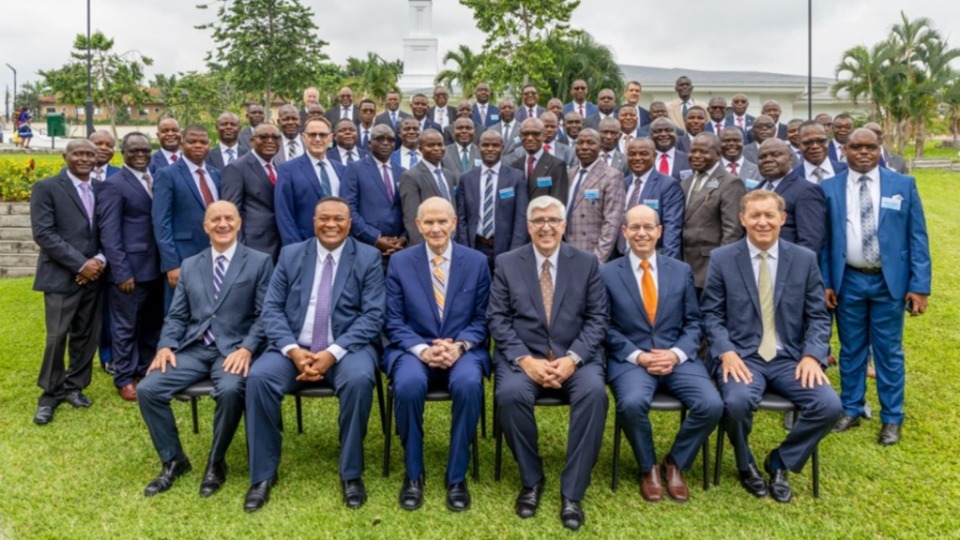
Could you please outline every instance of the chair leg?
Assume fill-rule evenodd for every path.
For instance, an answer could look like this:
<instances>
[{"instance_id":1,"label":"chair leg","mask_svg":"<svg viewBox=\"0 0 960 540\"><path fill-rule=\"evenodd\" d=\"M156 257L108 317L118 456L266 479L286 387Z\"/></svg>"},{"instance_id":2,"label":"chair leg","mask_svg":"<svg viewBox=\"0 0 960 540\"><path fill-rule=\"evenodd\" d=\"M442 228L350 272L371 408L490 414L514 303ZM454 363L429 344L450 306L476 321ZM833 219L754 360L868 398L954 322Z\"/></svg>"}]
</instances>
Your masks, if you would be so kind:
<instances>
[{"instance_id":1,"label":"chair leg","mask_svg":"<svg viewBox=\"0 0 960 540\"><path fill-rule=\"evenodd\" d=\"M502 442L502 431L498 423L495 422L493 427L495 442L495 481L499 482L501 480ZM496 417L496 408L494 409ZM493 407L496 407L495 403Z\"/></svg>"},{"instance_id":2,"label":"chair leg","mask_svg":"<svg viewBox=\"0 0 960 540\"><path fill-rule=\"evenodd\" d=\"M714 474L714 486L718 486L720 481L720 475L722 460L724 432L723 428L719 427L716 432L717 434L717 439L715 463Z\"/></svg>"},{"instance_id":3,"label":"chair leg","mask_svg":"<svg viewBox=\"0 0 960 540\"><path fill-rule=\"evenodd\" d=\"M302 409L302 401L300 395L295 395L295 404L298 434L303 434Z\"/></svg>"},{"instance_id":4,"label":"chair leg","mask_svg":"<svg viewBox=\"0 0 960 540\"><path fill-rule=\"evenodd\" d=\"M615 413L613 448L613 461L611 487L612 492L618 490L618 480L620 461L621 439L621 433L622 429L619 416Z\"/></svg>"},{"instance_id":5,"label":"chair leg","mask_svg":"<svg viewBox=\"0 0 960 540\"><path fill-rule=\"evenodd\" d=\"M388 430L388 425L386 420L384 398L383 386L381 373L379 369L375 371L376 377L376 389L379 409L381 422L381 428L384 434L386 434Z\"/></svg>"},{"instance_id":6,"label":"chair leg","mask_svg":"<svg viewBox=\"0 0 960 540\"><path fill-rule=\"evenodd\" d=\"M474 481L479 481L479 440L475 432L472 445L473 447L473 454L472 458L473 462L473 477Z\"/></svg>"},{"instance_id":7,"label":"chair leg","mask_svg":"<svg viewBox=\"0 0 960 540\"><path fill-rule=\"evenodd\" d=\"M815 498L820 498L819 459L819 447L817 446L814 450L812 456L812 466L813 488L813 493Z\"/></svg>"},{"instance_id":8,"label":"chair leg","mask_svg":"<svg viewBox=\"0 0 960 540\"><path fill-rule=\"evenodd\" d=\"M382 476L389 477L391 444L392 434L393 395L392 393L388 388L386 395L386 404L388 413L385 417L385 422L383 467Z\"/></svg>"},{"instance_id":9,"label":"chair leg","mask_svg":"<svg viewBox=\"0 0 960 540\"><path fill-rule=\"evenodd\" d=\"M482 395L481 404L481 415L480 415L481 433L483 438L487 438L486 417L486 403L485 388Z\"/></svg>"},{"instance_id":10,"label":"chair leg","mask_svg":"<svg viewBox=\"0 0 960 540\"><path fill-rule=\"evenodd\" d=\"M709 489L709 443L708 445L709 437L702 446L702 464L703 472L702 470L703 480L702 482L703 486L703 490L706 491Z\"/></svg>"},{"instance_id":11,"label":"chair leg","mask_svg":"<svg viewBox=\"0 0 960 540\"><path fill-rule=\"evenodd\" d=\"M198 398L193 396L190 398L191 406L192 417L193 427L193 434L199 434L198 423L198 408L197 404Z\"/></svg>"}]
</instances>

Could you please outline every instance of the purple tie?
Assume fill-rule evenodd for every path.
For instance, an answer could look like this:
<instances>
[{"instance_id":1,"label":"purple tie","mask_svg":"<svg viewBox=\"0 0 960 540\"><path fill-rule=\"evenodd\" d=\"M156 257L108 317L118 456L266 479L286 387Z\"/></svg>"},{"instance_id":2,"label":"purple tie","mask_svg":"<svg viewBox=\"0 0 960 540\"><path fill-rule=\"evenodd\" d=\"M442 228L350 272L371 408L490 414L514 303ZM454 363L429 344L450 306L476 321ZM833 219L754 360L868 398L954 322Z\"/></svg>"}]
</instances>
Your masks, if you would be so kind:
<instances>
[{"instance_id":1,"label":"purple tie","mask_svg":"<svg viewBox=\"0 0 960 540\"><path fill-rule=\"evenodd\" d=\"M392 204L394 201L394 197L393 184L389 172L387 165L383 163L382 167L383 173L383 181L387 194L388 199Z\"/></svg>"},{"instance_id":2,"label":"purple tie","mask_svg":"<svg viewBox=\"0 0 960 540\"><path fill-rule=\"evenodd\" d=\"M324 262L320 281L317 290L316 303L312 336L311 343L311 351L316 352L324 350L329 346L328 339L330 316L331 298L333 275L333 259L332 254L328 254Z\"/></svg>"},{"instance_id":3,"label":"purple tie","mask_svg":"<svg viewBox=\"0 0 960 540\"><path fill-rule=\"evenodd\" d=\"M91 226L93 225L94 215L94 203L91 192L89 182L81 182L80 186L82 195L81 198Z\"/></svg>"}]
</instances>

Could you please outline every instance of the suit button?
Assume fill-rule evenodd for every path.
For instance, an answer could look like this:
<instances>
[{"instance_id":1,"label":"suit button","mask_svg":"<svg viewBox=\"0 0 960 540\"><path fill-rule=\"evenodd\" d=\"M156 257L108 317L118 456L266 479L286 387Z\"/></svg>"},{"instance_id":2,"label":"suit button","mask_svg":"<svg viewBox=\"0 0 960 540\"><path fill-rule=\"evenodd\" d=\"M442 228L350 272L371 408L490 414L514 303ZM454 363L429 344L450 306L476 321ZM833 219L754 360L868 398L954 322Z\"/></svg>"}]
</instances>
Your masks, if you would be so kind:
<instances>
[{"instance_id":1,"label":"suit button","mask_svg":"<svg viewBox=\"0 0 960 540\"><path fill-rule=\"evenodd\" d=\"M217 317L215 313L211 318L215 319Z\"/></svg>"}]
</instances>

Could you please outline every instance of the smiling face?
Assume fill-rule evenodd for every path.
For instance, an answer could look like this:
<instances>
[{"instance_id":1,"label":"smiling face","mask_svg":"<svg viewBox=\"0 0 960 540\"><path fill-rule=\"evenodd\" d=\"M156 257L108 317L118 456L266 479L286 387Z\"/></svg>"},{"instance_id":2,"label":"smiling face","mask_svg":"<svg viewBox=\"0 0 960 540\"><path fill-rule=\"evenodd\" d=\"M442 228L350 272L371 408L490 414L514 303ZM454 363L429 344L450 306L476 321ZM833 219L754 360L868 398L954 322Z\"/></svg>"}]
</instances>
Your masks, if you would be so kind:
<instances>
[{"instance_id":1,"label":"smiling face","mask_svg":"<svg viewBox=\"0 0 960 540\"><path fill-rule=\"evenodd\" d=\"M161 148L169 152L178 152L181 141L181 130L179 124L175 119L169 118L165 118L158 123L157 137L160 143Z\"/></svg>"},{"instance_id":2,"label":"smiling face","mask_svg":"<svg viewBox=\"0 0 960 540\"><path fill-rule=\"evenodd\" d=\"M723 128L721 135L721 153L724 159L731 161L739 161L742 154L744 143L742 132L737 128L733 127Z\"/></svg>"},{"instance_id":3,"label":"smiling face","mask_svg":"<svg viewBox=\"0 0 960 540\"><path fill-rule=\"evenodd\" d=\"M217 251L222 253L236 242L241 224L241 220L238 210L232 203L225 201L216 201L206 209L203 227L209 237L212 245Z\"/></svg>"},{"instance_id":4,"label":"smiling face","mask_svg":"<svg viewBox=\"0 0 960 540\"><path fill-rule=\"evenodd\" d=\"M738 94L732 97L732 108L734 113L738 116L742 116L745 114L749 104L747 97L743 94Z\"/></svg>"},{"instance_id":5,"label":"smiling face","mask_svg":"<svg viewBox=\"0 0 960 540\"><path fill-rule=\"evenodd\" d=\"M122 151L125 165L135 170L142 172L146 170L149 164L151 153L151 147L149 141L144 136L129 136L124 144Z\"/></svg>"},{"instance_id":6,"label":"smiling face","mask_svg":"<svg viewBox=\"0 0 960 540\"><path fill-rule=\"evenodd\" d=\"M351 121L342 121L337 123L337 125L334 138L337 145L347 150L353 149L356 144L357 138L357 130L355 124Z\"/></svg>"},{"instance_id":7,"label":"smiling face","mask_svg":"<svg viewBox=\"0 0 960 540\"><path fill-rule=\"evenodd\" d=\"M800 148L805 160L815 165L820 165L827 156L827 146L829 142L825 131L821 125L805 125L800 128L799 135Z\"/></svg>"},{"instance_id":8,"label":"smiling face","mask_svg":"<svg viewBox=\"0 0 960 540\"><path fill-rule=\"evenodd\" d=\"M328 200L317 203L313 220L315 235L325 248L331 251L342 245L349 233L351 224L350 211L349 207L346 203L335 200Z\"/></svg>"},{"instance_id":9,"label":"smiling face","mask_svg":"<svg viewBox=\"0 0 960 540\"><path fill-rule=\"evenodd\" d=\"M487 167L491 167L500 161L502 155L503 147L502 137L494 131L486 131L481 136L479 150L482 161Z\"/></svg>"},{"instance_id":10,"label":"smiling face","mask_svg":"<svg viewBox=\"0 0 960 540\"><path fill-rule=\"evenodd\" d=\"M451 204L447 201L439 197L431 197L422 202L415 220L418 230L433 253L440 254L444 252L449 244L452 232L456 229L457 218Z\"/></svg>"},{"instance_id":11,"label":"smiling face","mask_svg":"<svg viewBox=\"0 0 960 540\"><path fill-rule=\"evenodd\" d=\"M216 128L220 144L227 146L232 146L236 143L240 129L239 120L237 116L231 113L222 113L217 121Z\"/></svg>"},{"instance_id":12,"label":"smiling face","mask_svg":"<svg viewBox=\"0 0 960 540\"><path fill-rule=\"evenodd\" d=\"M306 122L302 136L302 141L307 152L311 156L317 159L324 159L332 133L328 122L324 119L316 118L312 118Z\"/></svg>"},{"instance_id":13,"label":"smiling face","mask_svg":"<svg viewBox=\"0 0 960 540\"><path fill-rule=\"evenodd\" d=\"M428 99L424 96L414 96L411 101L411 110L413 117L419 120L423 119L425 117L428 107Z\"/></svg>"},{"instance_id":14,"label":"smiling face","mask_svg":"<svg viewBox=\"0 0 960 540\"><path fill-rule=\"evenodd\" d=\"M719 149L714 146L711 141L715 137L711 134L703 134L694 138L691 144L688 158L692 169L698 172L704 173L710 170L716 163L719 159Z\"/></svg>"},{"instance_id":15,"label":"smiling face","mask_svg":"<svg viewBox=\"0 0 960 540\"><path fill-rule=\"evenodd\" d=\"M790 171L792 167L792 156L785 142L775 138L766 140L758 149L758 168L762 176L766 179L777 179L785 177Z\"/></svg>"},{"instance_id":16,"label":"smiling face","mask_svg":"<svg viewBox=\"0 0 960 540\"><path fill-rule=\"evenodd\" d=\"M706 115L702 109L698 108L691 108L686 116L685 123L686 131L693 136L697 135L705 130L706 120Z\"/></svg>"},{"instance_id":17,"label":"smiling face","mask_svg":"<svg viewBox=\"0 0 960 540\"><path fill-rule=\"evenodd\" d=\"M544 129L542 121L536 118L532 118L524 121L521 125L520 133L521 143L525 151L529 154L534 154L540 150L544 141Z\"/></svg>"},{"instance_id":18,"label":"smiling face","mask_svg":"<svg viewBox=\"0 0 960 540\"><path fill-rule=\"evenodd\" d=\"M683 76L683 77L678 78L675 84L675 90L682 101L687 101L690 97L692 93L693 87L691 80L687 77Z\"/></svg>"},{"instance_id":19,"label":"smiling face","mask_svg":"<svg viewBox=\"0 0 960 540\"><path fill-rule=\"evenodd\" d=\"M746 232L749 241L758 248L764 251L770 249L778 239L780 231L786 219L786 213L779 209L776 196L748 199L745 203L743 209L739 215L740 221Z\"/></svg>"},{"instance_id":20,"label":"smiling face","mask_svg":"<svg viewBox=\"0 0 960 540\"><path fill-rule=\"evenodd\" d=\"M82 180L87 180L96 163L97 155L97 150L95 145L87 140L76 140L69 143L63 155L67 167L70 172Z\"/></svg>"},{"instance_id":21,"label":"smiling face","mask_svg":"<svg viewBox=\"0 0 960 540\"><path fill-rule=\"evenodd\" d=\"M662 227L659 223L657 211L645 205L636 205L626 213L621 229L621 233L629 243L632 252L639 258L643 260L649 259L655 252L657 243L662 234Z\"/></svg>"},{"instance_id":22,"label":"smiling face","mask_svg":"<svg viewBox=\"0 0 960 540\"><path fill-rule=\"evenodd\" d=\"M115 141L113 137L109 132L103 131L97 131L88 138L97 148L97 166L100 167L107 165L113 157L115 152Z\"/></svg>"},{"instance_id":23,"label":"smiling face","mask_svg":"<svg viewBox=\"0 0 960 540\"><path fill-rule=\"evenodd\" d=\"M371 131L370 146L370 150L374 157L381 162L386 163L389 159L395 148L395 138L391 129L386 125L377 125Z\"/></svg>"},{"instance_id":24,"label":"smiling face","mask_svg":"<svg viewBox=\"0 0 960 540\"><path fill-rule=\"evenodd\" d=\"M848 164L851 170L860 173L867 173L878 166L880 157L880 147L878 139L875 133L868 129L861 128L854 131L851 135L844 149Z\"/></svg>"},{"instance_id":25,"label":"smiling face","mask_svg":"<svg viewBox=\"0 0 960 540\"><path fill-rule=\"evenodd\" d=\"M420 139L420 151L426 161L438 167L444 153L444 146L442 136L437 132L433 130L426 130Z\"/></svg>"},{"instance_id":26,"label":"smiling face","mask_svg":"<svg viewBox=\"0 0 960 540\"><path fill-rule=\"evenodd\" d=\"M266 161L270 161L279 152L280 146L280 133L276 126L264 123L257 126L250 140L251 145L254 151L262 158Z\"/></svg>"},{"instance_id":27,"label":"smiling face","mask_svg":"<svg viewBox=\"0 0 960 540\"><path fill-rule=\"evenodd\" d=\"M583 79L578 79L572 83L571 88L571 93L573 100L577 103L582 103L585 101L587 94L587 84Z\"/></svg>"},{"instance_id":28,"label":"smiling face","mask_svg":"<svg viewBox=\"0 0 960 540\"><path fill-rule=\"evenodd\" d=\"M264 110L262 106L255 104L250 104L247 109L246 117L251 127L255 127L261 124L264 120Z\"/></svg>"},{"instance_id":29,"label":"smiling face","mask_svg":"<svg viewBox=\"0 0 960 540\"><path fill-rule=\"evenodd\" d=\"M566 224L564 217L556 206L552 205L546 208L538 208L533 210L527 223L528 232L535 247L542 255L549 256L558 248L562 240Z\"/></svg>"},{"instance_id":30,"label":"smiling face","mask_svg":"<svg viewBox=\"0 0 960 540\"><path fill-rule=\"evenodd\" d=\"M636 130L638 123L638 118L637 109L632 106L623 106L619 111L617 117L620 124L622 132L625 133L631 134Z\"/></svg>"},{"instance_id":31,"label":"smiling face","mask_svg":"<svg viewBox=\"0 0 960 540\"><path fill-rule=\"evenodd\" d=\"M650 130L652 139L656 146L656 149L661 152L666 152L675 146L677 138L676 131L671 121L664 119L657 119L651 123Z\"/></svg>"},{"instance_id":32,"label":"smiling face","mask_svg":"<svg viewBox=\"0 0 960 540\"><path fill-rule=\"evenodd\" d=\"M454 124L454 138L457 143L465 147L471 144L475 135L475 127L473 121L469 118L458 118Z\"/></svg>"},{"instance_id":33,"label":"smiling face","mask_svg":"<svg viewBox=\"0 0 960 540\"><path fill-rule=\"evenodd\" d=\"M628 166L635 176L641 176L652 168L656 157L656 150L652 141L646 137L632 140L627 150L627 158Z\"/></svg>"},{"instance_id":34,"label":"smiling face","mask_svg":"<svg viewBox=\"0 0 960 540\"><path fill-rule=\"evenodd\" d=\"M294 139L299 134L300 128L300 122L298 110L290 106L284 106L279 110L278 126L283 135L288 139Z\"/></svg>"}]
</instances>

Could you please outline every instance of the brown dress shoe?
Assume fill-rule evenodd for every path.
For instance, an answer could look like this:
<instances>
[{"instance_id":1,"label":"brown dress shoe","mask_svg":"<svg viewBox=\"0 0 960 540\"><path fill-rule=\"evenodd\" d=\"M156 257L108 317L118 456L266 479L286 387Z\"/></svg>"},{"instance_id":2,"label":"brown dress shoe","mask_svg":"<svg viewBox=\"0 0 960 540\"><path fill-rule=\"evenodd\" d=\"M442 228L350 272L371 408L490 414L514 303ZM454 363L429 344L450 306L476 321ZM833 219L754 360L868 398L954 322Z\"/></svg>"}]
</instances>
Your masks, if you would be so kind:
<instances>
[{"instance_id":1,"label":"brown dress shoe","mask_svg":"<svg viewBox=\"0 0 960 540\"><path fill-rule=\"evenodd\" d=\"M643 498L649 502L659 502L663 497L663 488L660 476L660 467L655 465L650 471L641 474L640 492Z\"/></svg>"},{"instance_id":2,"label":"brown dress shoe","mask_svg":"<svg viewBox=\"0 0 960 540\"><path fill-rule=\"evenodd\" d=\"M134 402L137 400L136 387L135 383L130 383L122 387L118 388L118 392L121 398L126 401L130 402Z\"/></svg>"},{"instance_id":3,"label":"brown dress shoe","mask_svg":"<svg viewBox=\"0 0 960 540\"><path fill-rule=\"evenodd\" d=\"M689 491L682 472L676 465L670 464L665 462L663 465L663 476L665 480L667 493L674 501L683 503L688 501L689 497Z\"/></svg>"}]
</instances>

